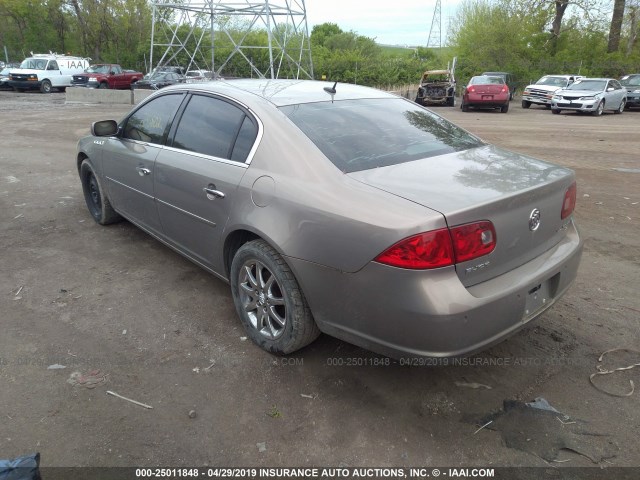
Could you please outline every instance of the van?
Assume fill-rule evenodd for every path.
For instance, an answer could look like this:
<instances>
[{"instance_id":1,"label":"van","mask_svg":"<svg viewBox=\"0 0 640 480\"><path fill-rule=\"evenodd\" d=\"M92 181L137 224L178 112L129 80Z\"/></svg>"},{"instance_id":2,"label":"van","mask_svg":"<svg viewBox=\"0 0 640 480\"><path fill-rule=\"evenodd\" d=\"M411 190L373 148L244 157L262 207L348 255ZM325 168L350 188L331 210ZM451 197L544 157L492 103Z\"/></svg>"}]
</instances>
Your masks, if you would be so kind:
<instances>
[{"instance_id":1,"label":"van","mask_svg":"<svg viewBox=\"0 0 640 480\"><path fill-rule=\"evenodd\" d=\"M83 73L85 69L89 67L89 60L91 59L64 55L52 54L32 54L32 56L27 58L21 63L19 68L11 70L8 84L15 90L20 92L25 90L38 89L43 93L50 93L54 87L63 92L71 84L73 74Z\"/></svg>"}]
</instances>

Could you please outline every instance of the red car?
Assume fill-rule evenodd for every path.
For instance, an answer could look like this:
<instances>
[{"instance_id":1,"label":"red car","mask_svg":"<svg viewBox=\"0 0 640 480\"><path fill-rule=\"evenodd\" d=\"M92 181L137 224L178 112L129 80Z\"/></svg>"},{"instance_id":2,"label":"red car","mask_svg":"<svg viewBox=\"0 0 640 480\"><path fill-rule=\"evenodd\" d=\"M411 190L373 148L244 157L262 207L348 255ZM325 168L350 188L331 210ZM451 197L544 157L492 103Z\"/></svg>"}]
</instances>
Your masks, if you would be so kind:
<instances>
[{"instance_id":1,"label":"red car","mask_svg":"<svg viewBox=\"0 0 640 480\"><path fill-rule=\"evenodd\" d=\"M504 78L499 76L480 75L472 77L463 94L461 108L463 112L469 111L469 107L478 108L488 108L492 109L499 108L502 113L506 113L509 108L510 93L509 88L506 84Z\"/></svg>"}]
</instances>

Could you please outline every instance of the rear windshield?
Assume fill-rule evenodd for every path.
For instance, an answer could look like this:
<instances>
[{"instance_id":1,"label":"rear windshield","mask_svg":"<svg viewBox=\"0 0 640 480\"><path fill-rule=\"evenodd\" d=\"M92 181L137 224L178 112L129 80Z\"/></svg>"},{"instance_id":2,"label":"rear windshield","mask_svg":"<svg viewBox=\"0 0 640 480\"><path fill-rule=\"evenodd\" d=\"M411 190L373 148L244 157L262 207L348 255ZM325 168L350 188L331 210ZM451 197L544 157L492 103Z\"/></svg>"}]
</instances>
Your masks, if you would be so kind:
<instances>
[{"instance_id":1,"label":"rear windshield","mask_svg":"<svg viewBox=\"0 0 640 480\"><path fill-rule=\"evenodd\" d=\"M399 98L385 99L372 99L314 103L286 106L280 108L315 144L339 169L347 173L403 163L473 148L483 145L481 141L448 121L413 103Z\"/></svg>"}]
</instances>

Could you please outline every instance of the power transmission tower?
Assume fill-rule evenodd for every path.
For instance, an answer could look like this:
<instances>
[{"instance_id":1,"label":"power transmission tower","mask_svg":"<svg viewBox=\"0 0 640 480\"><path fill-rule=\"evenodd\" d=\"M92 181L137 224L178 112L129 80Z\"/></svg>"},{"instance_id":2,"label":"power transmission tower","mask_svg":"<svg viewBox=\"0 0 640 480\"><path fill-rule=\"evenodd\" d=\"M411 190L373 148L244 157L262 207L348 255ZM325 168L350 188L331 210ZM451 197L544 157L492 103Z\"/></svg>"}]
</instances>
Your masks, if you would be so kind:
<instances>
[{"instance_id":1,"label":"power transmission tower","mask_svg":"<svg viewBox=\"0 0 640 480\"><path fill-rule=\"evenodd\" d=\"M441 48L442 44L442 36L441 32L442 28L441 0L437 0L435 7L427 44L427 48Z\"/></svg>"},{"instance_id":2,"label":"power transmission tower","mask_svg":"<svg viewBox=\"0 0 640 480\"><path fill-rule=\"evenodd\" d=\"M261 78L313 78L313 69L306 12L305 0L267 0L263 1L239 0L152 0L152 27L149 72L158 66L187 62L186 69L206 69L223 76L231 60L237 56L250 67L251 75ZM267 31L268 46L250 44L251 33L258 30ZM220 42L221 36L231 48L222 56L216 49L216 39Z\"/></svg>"}]
</instances>

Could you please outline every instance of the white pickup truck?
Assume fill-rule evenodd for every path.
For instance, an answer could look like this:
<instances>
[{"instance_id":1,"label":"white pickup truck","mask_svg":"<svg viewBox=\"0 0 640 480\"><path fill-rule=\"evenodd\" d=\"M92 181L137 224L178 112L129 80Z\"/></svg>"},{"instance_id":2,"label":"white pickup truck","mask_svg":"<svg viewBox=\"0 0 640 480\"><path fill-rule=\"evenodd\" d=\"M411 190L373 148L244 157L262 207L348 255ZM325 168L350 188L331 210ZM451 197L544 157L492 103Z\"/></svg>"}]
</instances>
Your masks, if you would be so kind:
<instances>
[{"instance_id":1,"label":"white pickup truck","mask_svg":"<svg viewBox=\"0 0 640 480\"><path fill-rule=\"evenodd\" d=\"M551 108L551 100L555 91L566 87L583 76L577 75L545 75L538 80L535 84L529 85L523 90L521 107L527 109L533 104L543 105L547 108Z\"/></svg>"}]
</instances>

